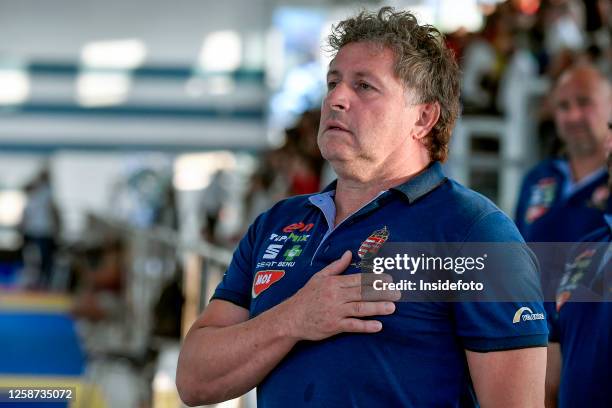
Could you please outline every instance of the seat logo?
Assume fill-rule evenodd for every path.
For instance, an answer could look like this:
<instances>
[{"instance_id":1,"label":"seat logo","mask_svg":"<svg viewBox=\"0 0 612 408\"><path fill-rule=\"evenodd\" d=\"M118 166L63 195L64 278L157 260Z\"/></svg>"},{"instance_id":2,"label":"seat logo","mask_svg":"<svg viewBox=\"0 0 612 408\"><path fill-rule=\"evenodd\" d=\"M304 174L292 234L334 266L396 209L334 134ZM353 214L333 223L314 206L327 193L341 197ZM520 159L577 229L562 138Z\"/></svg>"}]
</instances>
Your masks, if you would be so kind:
<instances>
[{"instance_id":1,"label":"seat logo","mask_svg":"<svg viewBox=\"0 0 612 408\"><path fill-rule=\"evenodd\" d=\"M284 245L278 244L271 244L266 248L264 256L263 254L263 259L275 259L278 255L283 246Z\"/></svg>"}]
</instances>

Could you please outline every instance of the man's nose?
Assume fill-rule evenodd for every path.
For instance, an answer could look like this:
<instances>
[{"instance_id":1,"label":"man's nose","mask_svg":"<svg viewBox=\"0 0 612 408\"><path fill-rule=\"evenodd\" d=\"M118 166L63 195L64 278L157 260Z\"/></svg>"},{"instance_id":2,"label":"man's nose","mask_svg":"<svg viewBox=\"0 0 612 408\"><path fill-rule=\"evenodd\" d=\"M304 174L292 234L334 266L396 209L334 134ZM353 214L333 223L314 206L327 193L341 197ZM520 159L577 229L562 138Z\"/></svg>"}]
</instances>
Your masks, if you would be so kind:
<instances>
[{"instance_id":1,"label":"man's nose","mask_svg":"<svg viewBox=\"0 0 612 408\"><path fill-rule=\"evenodd\" d=\"M330 109L340 111L345 111L349 109L349 93L350 91L346 85L342 83L338 83L333 89L329 90L326 98L326 102Z\"/></svg>"},{"instance_id":2,"label":"man's nose","mask_svg":"<svg viewBox=\"0 0 612 408\"><path fill-rule=\"evenodd\" d=\"M577 121L581 121L583 116L583 110L575 103L571 103L566 112L566 117L568 120L573 122Z\"/></svg>"}]
</instances>

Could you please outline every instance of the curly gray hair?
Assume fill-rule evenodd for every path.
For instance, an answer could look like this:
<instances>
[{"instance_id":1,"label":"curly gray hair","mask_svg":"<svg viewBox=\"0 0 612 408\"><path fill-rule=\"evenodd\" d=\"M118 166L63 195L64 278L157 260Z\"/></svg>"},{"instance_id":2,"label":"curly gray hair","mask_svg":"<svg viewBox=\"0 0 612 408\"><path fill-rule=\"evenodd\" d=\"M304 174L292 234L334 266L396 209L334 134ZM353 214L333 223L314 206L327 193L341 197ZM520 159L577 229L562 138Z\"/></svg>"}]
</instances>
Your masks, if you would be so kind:
<instances>
[{"instance_id":1,"label":"curly gray hair","mask_svg":"<svg viewBox=\"0 0 612 408\"><path fill-rule=\"evenodd\" d=\"M428 103L437 102L440 106L440 117L425 140L426 145L432 160L445 161L448 155L448 146L453 128L460 110L459 95L459 68L452 53L445 44L443 35L432 25L420 25L412 13L405 11L397 11L391 7L383 7L377 12L363 11L356 16L342 21L332 27L332 31L327 41L335 54L348 43L367 41L377 43L390 48L396 56L395 73L403 82L406 88L416 91L416 99L412 103Z\"/></svg>"}]
</instances>

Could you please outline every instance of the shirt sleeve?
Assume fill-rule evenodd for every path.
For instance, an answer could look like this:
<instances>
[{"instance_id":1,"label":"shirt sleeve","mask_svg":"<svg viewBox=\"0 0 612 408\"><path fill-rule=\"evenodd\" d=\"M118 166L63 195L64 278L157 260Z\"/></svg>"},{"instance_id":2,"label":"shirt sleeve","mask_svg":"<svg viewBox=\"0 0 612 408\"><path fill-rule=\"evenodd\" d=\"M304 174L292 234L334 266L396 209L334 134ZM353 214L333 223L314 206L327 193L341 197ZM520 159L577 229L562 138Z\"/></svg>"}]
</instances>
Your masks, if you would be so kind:
<instances>
[{"instance_id":1,"label":"shirt sleeve","mask_svg":"<svg viewBox=\"0 0 612 408\"><path fill-rule=\"evenodd\" d=\"M505 301L478 301L454 303L453 308L457 333L465 349L482 352L543 346L547 344L548 332L537 269L537 262L533 254L524 243L512 221L499 210L483 216L473 225L468 234L466 242L479 243L492 243L498 248L494 271L496 285L507 285L511 290L521 288L520 298L527 300ZM507 249L503 243L508 243Z\"/></svg>"},{"instance_id":2,"label":"shirt sleeve","mask_svg":"<svg viewBox=\"0 0 612 408\"><path fill-rule=\"evenodd\" d=\"M254 267L253 258L254 250L258 228L265 214L258 216L245 235L241 240L237 248L233 254L232 260L221 281L217 287L211 300L216 299L225 300L235 304L246 309L250 309L251 297L251 291Z\"/></svg>"}]
</instances>

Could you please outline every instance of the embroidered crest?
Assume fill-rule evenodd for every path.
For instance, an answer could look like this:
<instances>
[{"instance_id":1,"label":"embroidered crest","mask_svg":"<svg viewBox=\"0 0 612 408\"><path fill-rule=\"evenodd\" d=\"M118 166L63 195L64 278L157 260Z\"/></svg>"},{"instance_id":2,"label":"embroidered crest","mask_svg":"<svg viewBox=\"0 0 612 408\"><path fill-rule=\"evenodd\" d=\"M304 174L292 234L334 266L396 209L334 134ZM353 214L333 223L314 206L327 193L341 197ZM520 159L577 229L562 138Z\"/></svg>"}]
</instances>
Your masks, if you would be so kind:
<instances>
[{"instance_id":1,"label":"embroidered crest","mask_svg":"<svg viewBox=\"0 0 612 408\"><path fill-rule=\"evenodd\" d=\"M384 243L388 240L389 236L389 231L385 225L383 228L375 231L363 241L359 248L357 253L359 258L360 258L360 262L356 264L352 264L353 266L362 267L364 266L364 262L374 257Z\"/></svg>"},{"instance_id":2,"label":"embroidered crest","mask_svg":"<svg viewBox=\"0 0 612 408\"><path fill-rule=\"evenodd\" d=\"M550 208L555 198L555 193L557 184L555 179L551 177L540 179L537 184L532 187L529 203L525 216L525 221L530 224L545 214Z\"/></svg>"}]
</instances>

